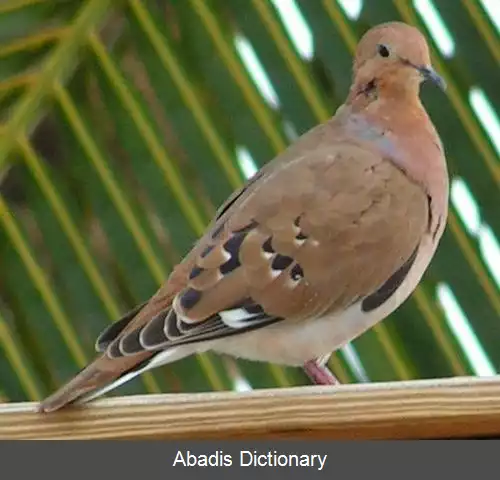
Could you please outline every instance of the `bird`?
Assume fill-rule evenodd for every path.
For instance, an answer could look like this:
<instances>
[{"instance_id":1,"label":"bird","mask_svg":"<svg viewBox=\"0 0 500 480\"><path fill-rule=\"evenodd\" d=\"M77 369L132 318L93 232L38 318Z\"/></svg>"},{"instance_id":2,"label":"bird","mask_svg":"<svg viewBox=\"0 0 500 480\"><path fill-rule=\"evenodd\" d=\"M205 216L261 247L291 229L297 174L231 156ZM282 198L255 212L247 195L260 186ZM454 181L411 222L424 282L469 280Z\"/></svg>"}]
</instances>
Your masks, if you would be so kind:
<instances>
[{"instance_id":1,"label":"bird","mask_svg":"<svg viewBox=\"0 0 500 480\"><path fill-rule=\"evenodd\" d=\"M254 361L303 368L314 384L334 386L340 384L326 364L330 355L387 317L403 303L416 288L434 256L447 222L449 180L443 143L420 98L421 84L428 81L445 91L446 83L431 65L429 46L422 31L404 22L386 22L370 28L359 40L353 60L352 82L345 101L330 118L307 131L252 176L221 205L204 233L175 267L160 288L146 301L103 330L96 342L97 357L59 389L39 403L39 412L50 413L69 405L87 403L148 370L208 351Z\"/></svg>"}]
</instances>

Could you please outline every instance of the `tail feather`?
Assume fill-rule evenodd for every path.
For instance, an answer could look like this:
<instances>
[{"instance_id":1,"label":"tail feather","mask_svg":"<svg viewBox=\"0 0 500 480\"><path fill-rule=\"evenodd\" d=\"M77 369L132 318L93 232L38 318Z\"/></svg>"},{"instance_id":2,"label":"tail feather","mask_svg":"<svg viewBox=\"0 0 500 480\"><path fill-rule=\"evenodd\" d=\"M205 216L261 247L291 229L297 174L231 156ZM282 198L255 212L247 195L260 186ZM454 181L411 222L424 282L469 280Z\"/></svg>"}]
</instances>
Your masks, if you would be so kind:
<instances>
[{"instance_id":1,"label":"tail feather","mask_svg":"<svg viewBox=\"0 0 500 480\"><path fill-rule=\"evenodd\" d=\"M100 388L95 389L81 395L76 399L74 401L75 404L81 404L89 402L97 398L102 396L111 391L128 382L137 376L150 369L150 360L146 360L148 361L143 362L136 367L124 373L119 376L113 381L105 385Z\"/></svg>"},{"instance_id":2,"label":"tail feather","mask_svg":"<svg viewBox=\"0 0 500 480\"><path fill-rule=\"evenodd\" d=\"M113 361L103 355L92 362L73 378L59 389L40 403L39 408L39 412L52 412L65 406L76 402L80 403L90 400L89 396L91 393L93 398L105 393L140 374L149 363L153 352L149 352L133 358L129 357ZM126 380L120 380L126 378Z\"/></svg>"},{"instance_id":3,"label":"tail feather","mask_svg":"<svg viewBox=\"0 0 500 480\"><path fill-rule=\"evenodd\" d=\"M159 366L176 361L197 352L197 346L185 345L154 352L148 352L128 357L123 357L116 359L111 359L103 355L90 364L72 379L58 390L40 403L38 410L45 413L53 412L73 403L83 404L107 393L146 371Z\"/></svg>"},{"instance_id":4,"label":"tail feather","mask_svg":"<svg viewBox=\"0 0 500 480\"><path fill-rule=\"evenodd\" d=\"M119 320L103 331L96 341L96 348L101 355L88 365L78 374L55 392L41 402L38 408L40 412L52 412L74 403L85 403L110 391L146 371L157 366L177 360L193 353L196 348L188 347L175 347L160 351L145 350L129 355L121 355L111 358L109 348L114 344L118 345L121 337L145 325L163 311L168 312L172 299L178 290L184 286L183 281L177 285L175 277L171 277L168 284L158 291L149 301L142 304L127 313ZM185 279L182 271L178 269L178 278Z\"/></svg>"}]
</instances>

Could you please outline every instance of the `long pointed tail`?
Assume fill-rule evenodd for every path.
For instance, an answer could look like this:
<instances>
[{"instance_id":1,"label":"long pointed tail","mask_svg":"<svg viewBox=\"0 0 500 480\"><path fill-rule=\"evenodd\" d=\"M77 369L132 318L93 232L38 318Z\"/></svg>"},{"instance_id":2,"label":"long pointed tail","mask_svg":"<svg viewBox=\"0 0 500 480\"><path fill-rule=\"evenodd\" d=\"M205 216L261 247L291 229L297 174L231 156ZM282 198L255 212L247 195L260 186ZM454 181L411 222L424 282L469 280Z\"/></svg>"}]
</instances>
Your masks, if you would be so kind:
<instances>
[{"instance_id":1,"label":"long pointed tail","mask_svg":"<svg viewBox=\"0 0 500 480\"><path fill-rule=\"evenodd\" d=\"M108 327L99 337L96 343L97 350L103 354L98 357L73 378L54 393L40 403L39 412L52 412L72 403L85 403L113 389L139 375L145 371L163 364L170 363L195 352L198 347L190 345L172 347L159 351L143 350L134 354L120 356L108 355L109 349L113 349L113 345L117 345L126 334L135 331L143 327L152 319L158 318L158 315L168 316L172 299L183 283L177 289L172 276L168 284L147 302L139 306L126 314L118 321Z\"/></svg>"},{"instance_id":2,"label":"long pointed tail","mask_svg":"<svg viewBox=\"0 0 500 480\"><path fill-rule=\"evenodd\" d=\"M130 380L134 377L140 374L148 368L153 353L147 353L131 357L112 360L104 356L99 357L91 363L73 378L59 389L40 403L39 407L39 411L44 412L52 412L75 402L82 403L86 402L109 391Z\"/></svg>"},{"instance_id":3,"label":"long pointed tail","mask_svg":"<svg viewBox=\"0 0 500 480\"><path fill-rule=\"evenodd\" d=\"M86 367L78 374L54 393L41 402L38 409L41 412L52 412L74 403L86 403L114 389L146 371L162 365L174 362L196 352L196 346L190 345L185 345L154 352L146 352L128 357L123 357L111 359L105 355L99 357Z\"/></svg>"}]
</instances>

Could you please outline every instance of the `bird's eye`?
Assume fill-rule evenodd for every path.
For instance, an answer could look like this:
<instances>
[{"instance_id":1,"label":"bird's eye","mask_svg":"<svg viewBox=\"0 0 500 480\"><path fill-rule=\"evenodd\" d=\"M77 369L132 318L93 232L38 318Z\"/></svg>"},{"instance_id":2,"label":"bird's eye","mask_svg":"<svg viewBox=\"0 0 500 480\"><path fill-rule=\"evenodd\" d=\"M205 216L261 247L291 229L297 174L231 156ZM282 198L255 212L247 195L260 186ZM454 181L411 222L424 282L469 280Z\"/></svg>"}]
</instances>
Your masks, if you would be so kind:
<instances>
[{"instance_id":1,"label":"bird's eye","mask_svg":"<svg viewBox=\"0 0 500 480\"><path fill-rule=\"evenodd\" d=\"M389 57L390 53L388 47L382 44L380 44L377 46L378 54L385 58Z\"/></svg>"}]
</instances>

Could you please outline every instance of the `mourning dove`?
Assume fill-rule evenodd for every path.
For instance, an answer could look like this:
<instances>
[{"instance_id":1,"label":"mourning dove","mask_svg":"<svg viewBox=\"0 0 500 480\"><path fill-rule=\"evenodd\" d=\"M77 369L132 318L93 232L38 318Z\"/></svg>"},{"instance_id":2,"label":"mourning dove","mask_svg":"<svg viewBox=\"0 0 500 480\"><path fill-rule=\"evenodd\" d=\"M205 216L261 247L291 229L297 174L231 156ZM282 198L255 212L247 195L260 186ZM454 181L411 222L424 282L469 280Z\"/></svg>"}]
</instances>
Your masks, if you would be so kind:
<instances>
[{"instance_id":1,"label":"mourning dove","mask_svg":"<svg viewBox=\"0 0 500 480\"><path fill-rule=\"evenodd\" d=\"M315 383L334 384L336 379L323 362L329 354L362 334L401 305L416 287L433 256L444 229L448 210L448 176L442 143L419 98L420 83L428 79L444 89L446 85L431 67L428 47L424 37L414 26L393 22L374 27L365 34L358 45L353 68L353 82L346 100L332 118L307 132L263 168L225 202L203 236L151 299L107 328L95 342L99 356L68 383L41 403L40 411L54 411L69 403L89 401L149 369L198 353L211 351L241 358L292 366L303 366Z\"/></svg>"}]
</instances>

